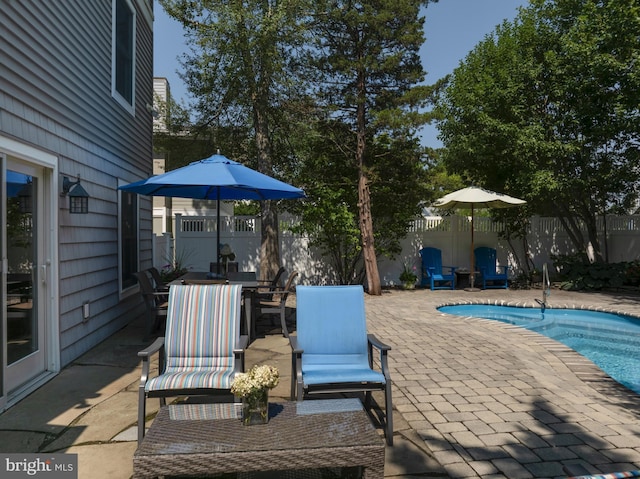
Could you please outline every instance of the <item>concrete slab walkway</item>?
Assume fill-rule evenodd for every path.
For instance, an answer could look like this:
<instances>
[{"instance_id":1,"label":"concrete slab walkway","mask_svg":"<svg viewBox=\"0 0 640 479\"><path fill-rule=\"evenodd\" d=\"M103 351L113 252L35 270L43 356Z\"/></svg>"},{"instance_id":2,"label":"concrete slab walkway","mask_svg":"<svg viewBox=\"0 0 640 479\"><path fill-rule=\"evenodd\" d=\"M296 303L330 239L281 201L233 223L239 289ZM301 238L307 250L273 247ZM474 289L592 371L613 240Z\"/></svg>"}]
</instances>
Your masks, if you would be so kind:
<instances>
[{"instance_id":1,"label":"concrete slab walkway","mask_svg":"<svg viewBox=\"0 0 640 479\"><path fill-rule=\"evenodd\" d=\"M553 340L502 323L440 314L437 305L468 302L536 305L535 298L541 298L540 290L439 291L393 291L378 297L366 296L369 330L393 347L389 358L394 382L395 431L394 446L386 451L385 478L431 477L448 478L562 478L564 464L581 464L593 473L640 469L640 397L615 383L585 358ZM136 352L144 346L141 321L133 323L64 369L57 377L0 416L0 452L66 452L79 454L79 478L130 478L132 473L132 459L136 446L137 385L140 370ZM288 398L290 383L290 352L288 344L276 331L253 342L247 353L247 364L267 363L277 365L282 375L281 383L272 393L273 398ZM567 293L553 290L549 302L552 306L589 307L610 311L622 311L640 316L640 297L633 294ZM149 401L152 412L158 401Z\"/></svg>"}]
</instances>

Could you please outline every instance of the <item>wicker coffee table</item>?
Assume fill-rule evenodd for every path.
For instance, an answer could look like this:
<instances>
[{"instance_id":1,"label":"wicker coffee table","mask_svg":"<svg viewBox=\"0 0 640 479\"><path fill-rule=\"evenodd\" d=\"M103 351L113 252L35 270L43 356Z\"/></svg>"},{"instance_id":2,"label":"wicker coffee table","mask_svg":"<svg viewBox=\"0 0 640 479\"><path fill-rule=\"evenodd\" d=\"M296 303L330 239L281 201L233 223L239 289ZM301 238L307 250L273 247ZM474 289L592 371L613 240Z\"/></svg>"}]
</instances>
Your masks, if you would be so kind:
<instances>
[{"instance_id":1,"label":"wicker coffee table","mask_svg":"<svg viewBox=\"0 0 640 479\"><path fill-rule=\"evenodd\" d=\"M245 426L240 419L240 408L238 404L185 404L162 407L141 444L133 456L134 478L146 478L162 476L202 476L236 472L313 469L360 466L364 468L363 477L383 479L385 444L383 439L376 431L358 399L329 399L298 402L269 403L269 424Z\"/></svg>"}]
</instances>

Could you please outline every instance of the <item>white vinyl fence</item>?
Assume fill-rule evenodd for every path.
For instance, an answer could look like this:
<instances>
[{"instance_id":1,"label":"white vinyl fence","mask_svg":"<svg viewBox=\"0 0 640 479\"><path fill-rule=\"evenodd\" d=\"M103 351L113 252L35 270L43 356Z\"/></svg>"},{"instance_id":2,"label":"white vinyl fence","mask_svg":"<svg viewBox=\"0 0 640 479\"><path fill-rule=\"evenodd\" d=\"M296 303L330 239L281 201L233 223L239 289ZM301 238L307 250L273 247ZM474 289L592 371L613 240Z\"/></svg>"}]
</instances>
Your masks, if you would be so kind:
<instances>
[{"instance_id":1,"label":"white vinyl fence","mask_svg":"<svg viewBox=\"0 0 640 479\"><path fill-rule=\"evenodd\" d=\"M443 264L469 269L471 256L471 234L469 217L455 215L444 217L426 217L417 219L403 242L403 252L394 260L379 257L379 268L382 284L387 286L400 284L398 277L404 266L415 269L419 277L421 272L419 250L428 245L442 250ZM155 265L160 268L166 265L172 247L177 261L194 271L208 271L210 262L215 261L216 216L186 216L176 215L174 244L168 234L156 238L155 255ZM295 270L300 273L299 284L335 284L335 277L330 266L315 249L309 247L307 238L293 235L286 229L295 219L282 216L280 223L280 242L281 264L290 272ZM240 270L259 271L260 221L255 217L236 216L232 217L221 217L220 243L229 243L236 256ZM603 218L599 221L600 240L604 251L606 234L606 252L609 262L631 261L640 258L640 216L607 216L606 227ZM559 221L555 218L533 217L527 236L532 262L540 270L543 263L551 264L550 255L573 253L573 246ZM522 242L516 240L512 244L515 250L515 256L505 240L498 238L503 225L486 217L474 217L474 247L485 246L496 248L500 265L511 265L511 271L516 273L521 269L518 261L524 261L525 254Z\"/></svg>"}]
</instances>

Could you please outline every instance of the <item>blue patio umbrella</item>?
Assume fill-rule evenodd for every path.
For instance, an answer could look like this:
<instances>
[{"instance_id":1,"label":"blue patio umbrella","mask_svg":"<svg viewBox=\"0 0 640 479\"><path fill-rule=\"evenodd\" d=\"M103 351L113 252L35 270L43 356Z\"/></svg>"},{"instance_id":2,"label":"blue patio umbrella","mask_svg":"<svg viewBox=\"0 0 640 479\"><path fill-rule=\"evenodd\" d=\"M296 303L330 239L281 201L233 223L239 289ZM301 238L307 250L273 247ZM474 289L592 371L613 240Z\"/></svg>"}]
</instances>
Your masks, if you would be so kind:
<instances>
[{"instance_id":1,"label":"blue patio umbrella","mask_svg":"<svg viewBox=\"0 0 640 479\"><path fill-rule=\"evenodd\" d=\"M217 200L217 234L216 257L219 262L220 226L219 204L220 200L267 200L305 198L305 192L300 189L240 164L218 153L208 158L191 163L186 166L155 176L119 187L121 190L144 195Z\"/></svg>"}]
</instances>

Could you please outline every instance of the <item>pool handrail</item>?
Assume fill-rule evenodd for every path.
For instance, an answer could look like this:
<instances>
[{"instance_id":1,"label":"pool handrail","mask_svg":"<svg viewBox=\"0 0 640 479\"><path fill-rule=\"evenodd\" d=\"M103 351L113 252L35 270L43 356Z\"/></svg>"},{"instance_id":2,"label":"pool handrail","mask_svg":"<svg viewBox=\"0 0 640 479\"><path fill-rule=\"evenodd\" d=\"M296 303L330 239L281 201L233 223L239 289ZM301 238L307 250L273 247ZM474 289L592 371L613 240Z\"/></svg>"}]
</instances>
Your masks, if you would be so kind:
<instances>
[{"instance_id":1,"label":"pool handrail","mask_svg":"<svg viewBox=\"0 0 640 479\"><path fill-rule=\"evenodd\" d=\"M550 294L550 290L551 288L550 284L548 268L547 263L544 263L543 266L542 282L543 294L543 307L545 307L546 309L547 299Z\"/></svg>"}]
</instances>

